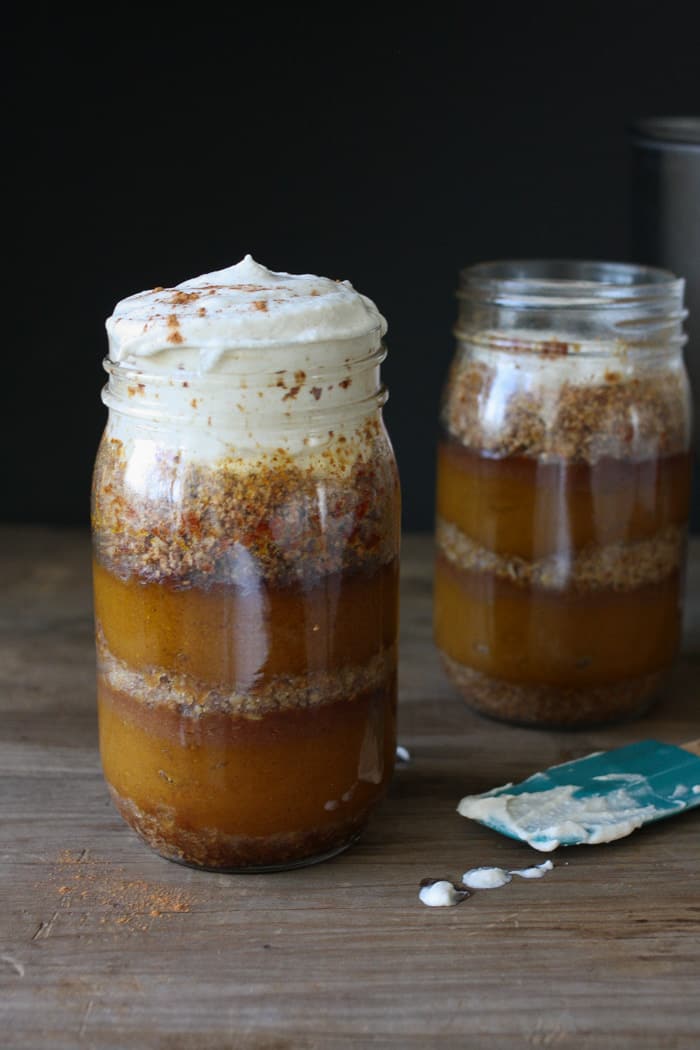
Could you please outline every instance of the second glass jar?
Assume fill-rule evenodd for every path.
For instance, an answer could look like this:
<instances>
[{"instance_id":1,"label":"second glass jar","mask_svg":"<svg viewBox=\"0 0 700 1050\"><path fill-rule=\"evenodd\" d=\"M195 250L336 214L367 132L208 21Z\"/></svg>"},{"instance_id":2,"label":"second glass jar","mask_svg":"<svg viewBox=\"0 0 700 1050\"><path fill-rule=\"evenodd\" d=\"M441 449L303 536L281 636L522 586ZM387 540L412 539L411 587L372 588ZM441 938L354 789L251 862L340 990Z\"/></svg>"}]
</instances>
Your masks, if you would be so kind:
<instances>
[{"instance_id":1,"label":"second glass jar","mask_svg":"<svg viewBox=\"0 0 700 1050\"><path fill-rule=\"evenodd\" d=\"M690 396L682 356L683 282L662 271L622 264L535 261L478 265L462 274L456 353L444 394L438 469L435 634L448 674L474 709L499 719L526 725L576 726L638 715L652 701L678 650L681 630L682 583L689 500Z\"/></svg>"}]
</instances>

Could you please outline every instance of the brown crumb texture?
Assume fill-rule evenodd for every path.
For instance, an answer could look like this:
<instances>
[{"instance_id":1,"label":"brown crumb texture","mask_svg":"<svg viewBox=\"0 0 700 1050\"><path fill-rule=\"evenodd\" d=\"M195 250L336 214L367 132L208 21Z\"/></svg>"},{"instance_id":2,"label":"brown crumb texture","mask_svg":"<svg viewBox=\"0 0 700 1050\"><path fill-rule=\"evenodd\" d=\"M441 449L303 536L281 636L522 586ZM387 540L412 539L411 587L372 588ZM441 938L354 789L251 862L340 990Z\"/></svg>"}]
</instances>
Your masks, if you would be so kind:
<instances>
[{"instance_id":1,"label":"brown crumb texture","mask_svg":"<svg viewBox=\"0 0 700 1050\"><path fill-rule=\"evenodd\" d=\"M517 725L559 728L576 728L600 724L638 716L648 709L656 697L664 679L664 672L657 672L596 687L555 687L542 684L526 684L497 679L470 668L441 653L441 658L448 676L470 706L480 714Z\"/></svg>"},{"instance_id":2,"label":"brown crumb texture","mask_svg":"<svg viewBox=\"0 0 700 1050\"><path fill-rule=\"evenodd\" d=\"M668 367L626 378L611 369L602 382L581 385L563 381L556 390L528 382L527 355L522 354L521 382L513 386L503 382L497 354L513 357L505 348L493 352L494 364L458 354L451 368L442 415L445 428L465 446L500 456L524 455L594 462L605 456L623 459L640 459L676 453L688 447L689 395L683 372ZM547 351L557 359L564 351Z\"/></svg>"},{"instance_id":3,"label":"brown crumb texture","mask_svg":"<svg viewBox=\"0 0 700 1050\"><path fill-rule=\"evenodd\" d=\"M619 592L661 582L679 570L683 560L685 545L685 530L673 525L667 526L648 539L632 542L590 547L574 554L565 551L534 561L529 561L521 557L500 555L474 542L452 523L438 518L436 525L436 543L438 548L453 565L462 570L489 573L523 588L530 587L556 591L566 587L582 592L609 590Z\"/></svg>"},{"instance_id":4,"label":"brown crumb texture","mask_svg":"<svg viewBox=\"0 0 700 1050\"><path fill-rule=\"evenodd\" d=\"M345 817L329 826L257 837L227 834L215 828L191 831L177 822L174 813L170 819L165 807L161 807L157 815L142 810L131 800L122 797L109 785L110 794L116 808L123 818L155 852L164 857L193 867L221 871L246 871L284 869L311 864L340 852L356 841L366 823L373 805L349 818Z\"/></svg>"},{"instance_id":5,"label":"brown crumb texture","mask_svg":"<svg viewBox=\"0 0 700 1050\"><path fill-rule=\"evenodd\" d=\"M120 441L104 436L98 457L93 483L93 530L96 558L123 580L135 576L145 582L168 582L184 588L224 582L252 586L262 577L272 584L310 583L331 572L362 571L392 561L398 546L398 478L383 427L373 422L364 426L360 451L338 441L308 464L302 463L281 449L264 454L252 465L230 456L212 466L195 462L176 449L162 448L150 463L137 491L128 484L126 455Z\"/></svg>"},{"instance_id":6,"label":"brown crumb texture","mask_svg":"<svg viewBox=\"0 0 700 1050\"><path fill-rule=\"evenodd\" d=\"M135 698L151 708L170 711L194 719L205 714L222 713L258 719L266 714L287 710L303 710L340 702L352 703L356 697L388 686L395 676L397 659L396 646L381 651L364 665L348 666L330 671L313 670L301 675L279 675L263 678L245 693L213 688L190 675L173 673L166 668L155 668L144 672L133 669L110 653L98 623L96 632L99 673L110 688Z\"/></svg>"}]
</instances>

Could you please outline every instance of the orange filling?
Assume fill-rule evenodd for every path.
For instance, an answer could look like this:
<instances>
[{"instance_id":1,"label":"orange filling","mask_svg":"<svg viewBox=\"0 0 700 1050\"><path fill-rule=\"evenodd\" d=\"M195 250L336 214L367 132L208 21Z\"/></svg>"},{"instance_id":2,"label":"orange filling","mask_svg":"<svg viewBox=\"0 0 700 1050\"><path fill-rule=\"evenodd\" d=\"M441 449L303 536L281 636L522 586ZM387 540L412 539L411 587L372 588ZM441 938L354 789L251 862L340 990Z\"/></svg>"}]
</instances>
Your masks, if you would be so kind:
<instances>
[{"instance_id":1,"label":"orange filling","mask_svg":"<svg viewBox=\"0 0 700 1050\"><path fill-rule=\"evenodd\" d=\"M663 670L673 661L681 638L681 572L673 570L665 579L629 589L615 587L614 562L603 561L601 571L611 575L590 591L577 590L575 579L562 589L519 584L491 573L459 568L441 554L437 561L435 585L435 632L437 644L451 659L494 678L525 684L589 688ZM442 443L439 455L437 511L441 518L456 525L470 540L496 554L534 560L557 553L645 539L650 540L669 525L683 526L687 518L689 498L689 456L681 455L643 462L603 460L597 463L543 462L524 456L498 458L477 454L452 441Z\"/></svg>"},{"instance_id":2,"label":"orange filling","mask_svg":"<svg viewBox=\"0 0 700 1050\"><path fill-rule=\"evenodd\" d=\"M392 564L367 575L328 576L309 589L260 587L246 591L230 586L212 586L208 591L119 579L97 563L94 568L96 617L110 652L134 671L189 675L201 694L214 687L222 694L265 690L259 713L249 698L245 713L236 711L236 700L211 699L225 708L154 702L152 697L118 692L100 675L98 685L101 753L106 780L121 798L157 822L163 837L187 859L192 834L241 837L299 836L323 836L325 830L347 826L352 832L384 791L394 763L396 690L394 670L389 667L380 686L363 684L363 671L375 658L395 644L397 625L397 566ZM313 671L343 674L352 693L332 702L310 694L307 673ZM197 853L195 860L215 866L237 866L235 843L229 852ZM299 676L299 698L294 695L295 677ZM266 864L264 852L255 862Z\"/></svg>"},{"instance_id":3,"label":"orange filling","mask_svg":"<svg viewBox=\"0 0 700 1050\"><path fill-rule=\"evenodd\" d=\"M160 818L176 840L179 832L215 831L220 835L259 837L317 831L355 821L382 795L392 769L395 744L395 687L392 680L386 689L310 709L267 713L260 720L215 713L195 717L146 707L140 700L113 691L101 681L98 693L101 756L106 779L122 798L130 800L143 812Z\"/></svg>"},{"instance_id":4,"label":"orange filling","mask_svg":"<svg viewBox=\"0 0 700 1050\"><path fill-rule=\"evenodd\" d=\"M438 453L437 514L454 524L474 542L495 553L537 559L559 551L649 538L668 525L684 526L689 512L690 462L687 454L636 462L632 461L602 460L594 464L561 461L545 462L524 455L498 458L473 452L453 441L443 441Z\"/></svg>"},{"instance_id":5,"label":"orange filling","mask_svg":"<svg viewBox=\"0 0 700 1050\"><path fill-rule=\"evenodd\" d=\"M662 670L671 663L679 646L681 623L679 574L674 573L661 583L619 592L609 590L580 594L571 589L553 592L535 588L522 588L487 573L461 572L440 556L435 569L435 634L437 646L454 660L495 678L522 683L570 687L591 687Z\"/></svg>"},{"instance_id":6,"label":"orange filling","mask_svg":"<svg viewBox=\"0 0 700 1050\"><path fill-rule=\"evenodd\" d=\"M209 590L179 589L164 583L142 584L136 577L124 582L97 563L94 567L95 614L112 654L136 670L162 667L171 673L185 673L212 685L245 691L264 678L281 674L296 675L315 670L335 670L345 666L363 666L382 648L388 648L395 643L398 570L395 562L370 575L331 575L307 590L271 588L261 583L257 589L243 591L230 586L214 585Z\"/></svg>"}]
</instances>

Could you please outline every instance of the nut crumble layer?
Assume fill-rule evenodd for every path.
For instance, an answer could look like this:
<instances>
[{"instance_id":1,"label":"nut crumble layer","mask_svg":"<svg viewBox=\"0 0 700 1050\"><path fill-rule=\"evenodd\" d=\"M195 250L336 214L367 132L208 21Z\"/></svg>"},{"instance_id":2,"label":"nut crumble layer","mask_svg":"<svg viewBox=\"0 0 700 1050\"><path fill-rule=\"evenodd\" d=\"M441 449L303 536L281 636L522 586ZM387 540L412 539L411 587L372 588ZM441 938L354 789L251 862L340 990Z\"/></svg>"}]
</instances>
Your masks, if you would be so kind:
<instances>
[{"instance_id":1,"label":"nut crumble layer","mask_svg":"<svg viewBox=\"0 0 700 1050\"><path fill-rule=\"evenodd\" d=\"M364 666L348 666L332 671L311 671L303 675L276 675L246 694L214 688L188 675L171 673L166 668L155 668L149 672L136 671L112 655L105 642L103 633L98 623L97 633L98 670L110 688L139 700L151 708L161 707L193 719L214 712L259 719L270 713L288 710L302 710L340 701L351 702L356 696L385 687L395 673L397 658L396 646L381 651Z\"/></svg>"},{"instance_id":2,"label":"nut crumble layer","mask_svg":"<svg viewBox=\"0 0 700 1050\"><path fill-rule=\"evenodd\" d=\"M280 449L261 456L254 466L231 457L212 465L190 460L178 449L162 447L135 472L121 441L104 437L93 482L93 530L96 558L108 569L124 580L135 576L144 582L168 582L180 588L225 583L254 587L261 578L274 585L306 584L330 573L373 569L394 559L398 548L398 479L387 439L379 423L365 423L359 444L338 442L306 464ZM139 490L130 485L130 472L139 474Z\"/></svg>"},{"instance_id":3,"label":"nut crumble layer","mask_svg":"<svg viewBox=\"0 0 700 1050\"><path fill-rule=\"evenodd\" d=\"M555 388L528 383L528 354L521 354L520 385L500 383L504 366L498 368L498 354L511 370L517 349L494 351L494 365L473 358L455 359L451 369L442 416L445 428L465 446L499 456L517 455L594 462L601 458L642 459L682 452L688 447L689 395L683 372L670 368L628 379L611 369L602 383L576 384L565 381Z\"/></svg>"},{"instance_id":4,"label":"nut crumble layer","mask_svg":"<svg viewBox=\"0 0 700 1050\"><path fill-rule=\"evenodd\" d=\"M535 587L554 590L573 587L582 592L605 590L624 591L663 581L679 569L682 563L685 541L685 530L670 524L649 539L586 549L575 554L562 553L531 561L518 556L503 557L475 543L452 523L438 517L436 525L436 543L438 548L453 565L460 569L491 574L521 587Z\"/></svg>"},{"instance_id":5,"label":"nut crumble layer","mask_svg":"<svg viewBox=\"0 0 700 1050\"><path fill-rule=\"evenodd\" d=\"M123 818L153 850L165 858L196 867L221 871L232 870L270 870L304 865L325 859L352 844L359 836L375 803L359 813L313 829L257 837L226 834L215 828L191 830L180 825L174 811L160 805L156 813L145 812L131 800L123 797L108 784L113 803Z\"/></svg>"},{"instance_id":6,"label":"nut crumble layer","mask_svg":"<svg viewBox=\"0 0 700 1050\"><path fill-rule=\"evenodd\" d=\"M666 674L661 671L600 686L579 688L520 683L497 679L468 667L441 653L441 657L448 676L461 692L469 705L481 714L514 724L559 727L563 728L599 724L623 718L631 718L644 712L654 700Z\"/></svg>"}]
</instances>

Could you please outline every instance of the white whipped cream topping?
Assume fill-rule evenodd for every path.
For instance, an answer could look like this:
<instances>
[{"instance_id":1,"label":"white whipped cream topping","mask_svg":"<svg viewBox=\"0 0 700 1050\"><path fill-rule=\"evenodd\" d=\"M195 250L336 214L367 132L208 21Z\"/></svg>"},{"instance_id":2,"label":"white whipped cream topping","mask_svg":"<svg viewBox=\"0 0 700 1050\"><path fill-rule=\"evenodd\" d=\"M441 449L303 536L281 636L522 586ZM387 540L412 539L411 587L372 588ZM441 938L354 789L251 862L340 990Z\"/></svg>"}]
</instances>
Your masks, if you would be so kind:
<instances>
[{"instance_id":1,"label":"white whipped cream topping","mask_svg":"<svg viewBox=\"0 0 700 1050\"><path fill-rule=\"evenodd\" d=\"M350 283L307 274L299 275L271 271L248 256L233 266L184 281L172 288L157 288L138 293L120 301L106 323L110 358L115 362L135 363L137 359L158 357L150 365L159 371L179 368L205 373L219 366L234 365L240 358L235 352L243 349L248 360L253 349L255 371L260 368L259 350L307 344L364 340L368 350L376 347L388 326L372 301L355 290Z\"/></svg>"},{"instance_id":2,"label":"white whipped cream topping","mask_svg":"<svg viewBox=\"0 0 700 1050\"><path fill-rule=\"evenodd\" d=\"M359 448L357 430L383 400L380 373L386 322L372 301L348 284L321 277L272 272L248 256L234 266L182 282L173 288L144 291L120 301L107 322L111 379L102 398L119 412L110 413L109 436L124 442L129 455L138 440L137 457L144 465L155 452L153 438L187 450L196 460L215 461L227 455L254 457L266 449L282 449L292 454L321 455L328 444L346 442L348 471Z\"/></svg>"}]
</instances>

